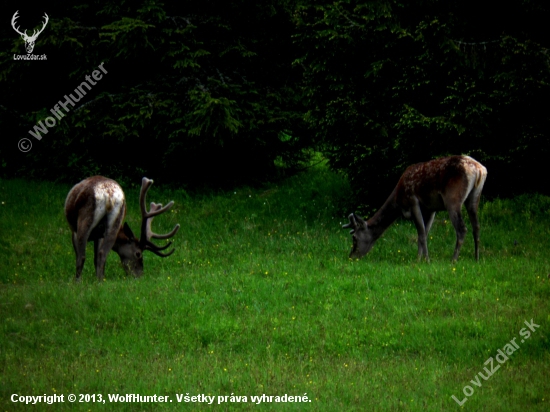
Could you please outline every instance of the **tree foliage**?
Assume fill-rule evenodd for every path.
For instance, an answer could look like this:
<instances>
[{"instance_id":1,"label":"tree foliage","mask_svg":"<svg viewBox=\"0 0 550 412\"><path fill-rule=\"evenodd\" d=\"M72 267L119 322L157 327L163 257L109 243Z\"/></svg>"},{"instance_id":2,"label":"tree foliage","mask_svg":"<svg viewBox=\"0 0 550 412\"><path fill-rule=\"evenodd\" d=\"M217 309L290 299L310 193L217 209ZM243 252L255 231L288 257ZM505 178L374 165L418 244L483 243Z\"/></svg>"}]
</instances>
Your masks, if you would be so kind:
<instances>
[{"instance_id":1,"label":"tree foliage","mask_svg":"<svg viewBox=\"0 0 550 412\"><path fill-rule=\"evenodd\" d=\"M0 26L0 122L5 135L0 148L0 173L4 176L28 176L70 180L98 173L135 182L144 174L189 185L206 183L217 186L271 177L277 163L296 167L310 149L323 150L332 167L346 174L363 203L377 206L382 203L407 165L447 154L469 154L486 165L489 171L485 194L511 195L523 191L549 191L539 183L549 151L550 67L546 22L550 16L550 6L535 0L519 0L484 8L475 2L428 0L315 0L271 0L267 2L192 0L176 5L144 0L115 2L58 3L47 10L21 5L19 23L30 30L39 27L44 11L51 17L47 28L38 39L34 54L47 54L47 61L14 61L13 54L24 54L22 41L8 24ZM50 115L50 109L82 82L103 61L108 74L39 142L27 132ZM31 138L35 146L30 153L19 153L15 142L23 137Z\"/></svg>"},{"instance_id":2,"label":"tree foliage","mask_svg":"<svg viewBox=\"0 0 550 412\"><path fill-rule=\"evenodd\" d=\"M10 27L2 27L2 50L0 76L4 91L0 105L0 120L15 136L32 138L27 132L40 120L52 115L50 110L63 96L72 92L102 61L108 73L87 94L84 99L39 141L33 140L34 148L29 154L13 154L4 148L1 155L5 174L43 175L70 180L97 173L115 177L126 176L137 182L141 175L158 176L185 184L210 184L218 187L232 182L264 178L273 171L275 161L288 166L296 165L304 156L307 133L296 134L303 126L301 103L296 78L300 74L292 70L292 23L280 2L260 4L246 0L234 2L204 1L187 1L177 5L148 0L141 2L92 2L49 9L50 25L38 40L35 53L46 53L47 62L13 61L12 54L22 52L22 42ZM22 24L40 21L42 11L23 10L19 14L26 17ZM22 93L33 98L20 99Z\"/></svg>"},{"instance_id":3,"label":"tree foliage","mask_svg":"<svg viewBox=\"0 0 550 412\"><path fill-rule=\"evenodd\" d=\"M550 8L533 1L518 1L514 4L484 12L473 3L415 0L359 1L346 0L333 2L303 1L295 14L298 29L296 39L303 52L297 62L305 71L306 119L324 143L333 167L347 174L356 193L361 194L364 203L377 207L392 190L399 176L408 165L447 154L469 154L486 165L490 171L485 193L506 194L532 189L543 190L535 178L543 173L544 159L548 157L550 125L548 121L549 103L550 65L546 47L550 46L541 29Z\"/></svg>"}]
</instances>

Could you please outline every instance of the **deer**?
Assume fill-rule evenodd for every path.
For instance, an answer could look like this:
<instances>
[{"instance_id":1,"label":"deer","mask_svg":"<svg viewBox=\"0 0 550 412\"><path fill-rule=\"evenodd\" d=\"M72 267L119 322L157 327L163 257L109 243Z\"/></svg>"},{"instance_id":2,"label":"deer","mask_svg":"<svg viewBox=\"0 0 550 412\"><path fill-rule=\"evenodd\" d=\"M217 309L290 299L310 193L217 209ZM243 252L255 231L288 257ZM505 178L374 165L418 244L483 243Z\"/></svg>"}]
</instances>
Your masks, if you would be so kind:
<instances>
[{"instance_id":1,"label":"deer","mask_svg":"<svg viewBox=\"0 0 550 412\"><path fill-rule=\"evenodd\" d=\"M456 233L456 245L451 262L457 262L467 229L461 214L462 206L465 205L472 226L475 246L475 259L479 262L480 225L477 212L481 194L487 175L487 169L480 163L468 156L450 156L412 165L407 168L399 180L396 187L382 206L367 222L353 212L348 216L349 222L341 227L351 229L353 243L349 258L358 259L366 255L390 225L400 216L413 220L418 234L418 261L424 257L429 262L427 243L427 236L433 224L436 212L447 210Z\"/></svg>"},{"instance_id":2,"label":"deer","mask_svg":"<svg viewBox=\"0 0 550 412\"><path fill-rule=\"evenodd\" d=\"M41 29L37 31L33 29L33 33L30 37L26 34L27 30L24 32L19 31L19 27L16 28L15 23L16 25L16 20L19 16L17 15L19 11L16 11L13 16L11 22L13 28L23 39L25 43L25 47L28 54L32 54L35 44L37 38L45 28L49 20L48 15L44 12L45 20Z\"/></svg>"},{"instance_id":3,"label":"deer","mask_svg":"<svg viewBox=\"0 0 550 412\"><path fill-rule=\"evenodd\" d=\"M126 274L140 277L143 272L143 252L147 250L161 257L169 257L175 250L165 253L161 252L170 246L172 242L161 247L154 244L150 239L171 239L178 231L181 225L177 224L168 234L157 234L152 231L151 226L153 218L169 210L174 205L173 200L164 206L151 202L149 212L146 207L146 195L154 181L143 176L139 199L142 219L141 224L141 232L139 240L135 237L127 222L123 223L126 213L126 202L124 193L120 185L115 181L102 176L92 176L75 185L68 193L64 207L64 212L72 233L72 241L76 257L76 282L80 280L86 257L86 246L89 241L94 241L94 263L98 280L103 281L105 265L107 256L111 249L118 254Z\"/></svg>"}]
</instances>

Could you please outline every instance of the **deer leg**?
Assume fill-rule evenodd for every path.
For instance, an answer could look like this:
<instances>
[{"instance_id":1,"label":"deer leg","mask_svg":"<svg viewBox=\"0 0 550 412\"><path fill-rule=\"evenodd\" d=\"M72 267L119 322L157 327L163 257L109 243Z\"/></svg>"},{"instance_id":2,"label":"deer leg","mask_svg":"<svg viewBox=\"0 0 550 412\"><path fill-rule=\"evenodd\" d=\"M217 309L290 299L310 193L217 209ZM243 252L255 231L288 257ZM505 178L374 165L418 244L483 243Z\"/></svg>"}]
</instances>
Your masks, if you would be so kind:
<instances>
[{"instance_id":1,"label":"deer leg","mask_svg":"<svg viewBox=\"0 0 550 412\"><path fill-rule=\"evenodd\" d=\"M477 212L480 196L475 196L472 192L472 195L467 199L466 203L466 207L472 227L473 231L473 235L475 247L475 255L476 261L479 261L479 253L480 231L480 224L478 218Z\"/></svg>"},{"instance_id":2,"label":"deer leg","mask_svg":"<svg viewBox=\"0 0 550 412\"><path fill-rule=\"evenodd\" d=\"M414 203L411 209L412 213L412 217L416 227L418 235L418 259L420 260L423 254L429 263L429 258L427 244L427 233L426 228L419 203L417 199L414 199Z\"/></svg>"},{"instance_id":3,"label":"deer leg","mask_svg":"<svg viewBox=\"0 0 550 412\"><path fill-rule=\"evenodd\" d=\"M454 254L452 260L455 263L458 259L460 250L464 240L465 235L467 231L465 224L463 220L460 208L458 209L453 209L449 210L449 216L452 223L455 229L457 239Z\"/></svg>"},{"instance_id":4,"label":"deer leg","mask_svg":"<svg viewBox=\"0 0 550 412\"><path fill-rule=\"evenodd\" d=\"M95 240L94 241L94 266L97 274L98 256L99 244L101 243L101 239L97 239Z\"/></svg>"},{"instance_id":5,"label":"deer leg","mask_svg":"<svg viewBox=\"0 0 550 412\"><path fill-rule=\"evenodd\" d=\"M91 229L92 222L83 218L79 218L77 225L77 231L72 233L73 246L75 251L76 257L76 271L75 280L80 281L81 274L83 269L86 258L86 244L92 228Z\"/></svg>"},{"instance_id":6,"label":"deer leg","mask_svg":"<svg viewBox=\"0 0 550 412\"><path fill-rule=\"evenodd\" d=\"M107 235L102 239L98 242L96 254L96 275L99 281L103 281L104 277L104 273L106 261L108 254L115 242L116 238L117 232L115 232L114 236L111 234Z\"/></svg>"},{"instance_id":7,"label":"deer leg","mask_svg":"<svg viewBox=\"0 0 550 412\"><path fill-rule=\"evenodd\" d=\"M97 260L96 273L98 280L102 281L104 278L104 272L106 260L108 254L115 244L122 221L125 213L120 213L113 219L108 219L106 223L106 228L103 239L100 240L98 247L97 256Z\"/></svg>"},{"instance_id":8,"label":"deer leg","mask_svg":"<svg viewBox=\"0 0 550 412\"><path fill-rule=\"evenodd\" d=\"M75 279L77 282L81 280L81 275L85 261L86 241L81 245L78 240L78 236L76 232L72 232L72 239L73 247L75 251L76 259L76 272Z\"/></svg>"},{"instance_id":9,"label":"deer leg","mask_svg":"<svg viewBox=\"0 0 550 412\"><path fill-rule=\"evenodd\" d=\"M431 212L427 210L421 208L423 220L425 225L425 229L426 237L431 229L431 228L433 224L436 212Z\"/></svg>"}]
</instances>

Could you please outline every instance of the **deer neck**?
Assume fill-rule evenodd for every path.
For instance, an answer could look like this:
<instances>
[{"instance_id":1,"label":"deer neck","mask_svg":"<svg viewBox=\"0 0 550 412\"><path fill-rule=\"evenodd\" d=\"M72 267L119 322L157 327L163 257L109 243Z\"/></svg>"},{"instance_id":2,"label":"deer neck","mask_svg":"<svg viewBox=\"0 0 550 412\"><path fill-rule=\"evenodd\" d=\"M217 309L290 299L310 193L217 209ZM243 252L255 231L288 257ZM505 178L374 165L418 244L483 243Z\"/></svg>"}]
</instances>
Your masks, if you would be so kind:
<instances>
[{"instance_id":1,"label":"deer neck","mask_svg":"<svg viewBox=\"0 0 550 412\"><path fill-rule=\"evenodd\" d=\"M395 200L396 191L395 188L390 196L383 205L367 222L367 227L371 230L374 240L378 239L387 229L400 215L400 209L397 204Z\"/></svg>"},{"instance_id":2,"label":"deer neck","mask_svg":"<svg viewBox=\"0 0 550 412\"><path fill-rule=\"evenodd\" d=\"M121 226L118 233L114 244L112 248L114 251L118 253L120 247L125 244L129 243L130 241L129 237L125 234L122 227Z\"/></svg>"}]
</instances>

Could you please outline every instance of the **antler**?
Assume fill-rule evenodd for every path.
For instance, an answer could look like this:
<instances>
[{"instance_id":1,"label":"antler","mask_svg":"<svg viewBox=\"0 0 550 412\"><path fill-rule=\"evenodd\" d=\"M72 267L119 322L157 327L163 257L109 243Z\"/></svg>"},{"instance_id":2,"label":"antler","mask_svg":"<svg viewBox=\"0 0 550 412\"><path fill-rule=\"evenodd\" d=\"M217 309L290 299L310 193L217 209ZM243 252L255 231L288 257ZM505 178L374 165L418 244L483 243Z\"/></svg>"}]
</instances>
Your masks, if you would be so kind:
<instances>
[{"instance_id":1,"label":"antler","mask_svg":"<svg viewBox=\"0 0 550 412\"><path fill-rule=\"evenodd\" d=\"M173 242L170 242L164 246L160 247L151 242L151 238L160 239L167 239L173 237L178 231L181 225L177 224L172 231L166 234L157 234L151 231L151 224L154 217L163 213L168 210L173 206L174 202L172 201L163 207L162 204L151 203L149 212L147 211L146 204L146 196L149 189L153 182L154 181L145 177L142 180L142 185L140 195L140 206L142 217L141 234L140 243L144 250L149 250L159 256L164 257L170 256L176 249L172 249L169 253L161 253L160 251L167 249Z\"/></svg>"},{"instance_id":2,"label":"antler","mask_svg":"<svg viewBox=\"0 0 550 412\"><path fill-rule=\"evenodd\" d=\"M350 223L343 225L342 228L352 228L352 229L349 234L353 234L357 228L357 223L354 212L353 214L352 212L348 217Z\"/></svg>"},{"instance_id":3,"label":"antler","mask_svg":"<svg viewBox=\"0 0 550 412\"><path fill-rule=\"evenodd\" d=\"M16 11L13 16L12 19L11 23L13 28L16 32L22 36L27 37L29 37L26 35L26 31L25 29L25 33L23 33L19 31L19 27L16 28L15 26L16 20L19 16L17 15L18 13L18 11Z\"/></svg>"},{"instance_id":4,"label":"antler","mask_svg":"<svg viewBox=\"0 0 550 412\"><path fill-rule=\"evenodd\" d=\"M15 28L16 20L19 16L17 15L19 11L16 11L13 16L11 21L13 29L19 34L25 38L25 40L34 41L38 36L45 28L49 20L49 16L45 13L45 19L46 19L43 24L43 28L38 31L34 30L32 35L28 36L26 33L26 29L24 33L20 31L19 32L19 27Z\"/></svg>"},{"instance_id":5,"label":"antler","mask_svg":"<svg viewBox=\"0 0 550 412\"><path fill-rule=\"evenodd\" d=\"M41 28L37 33L35 29L33 32L33 35L31 36L30 37L31 40L35 40L38 36L45 28L49 20L49 18L47 14L45 13L44 12L46 20L45 21L43 24L42 30Z\"/></svg>"}]
</instances>

